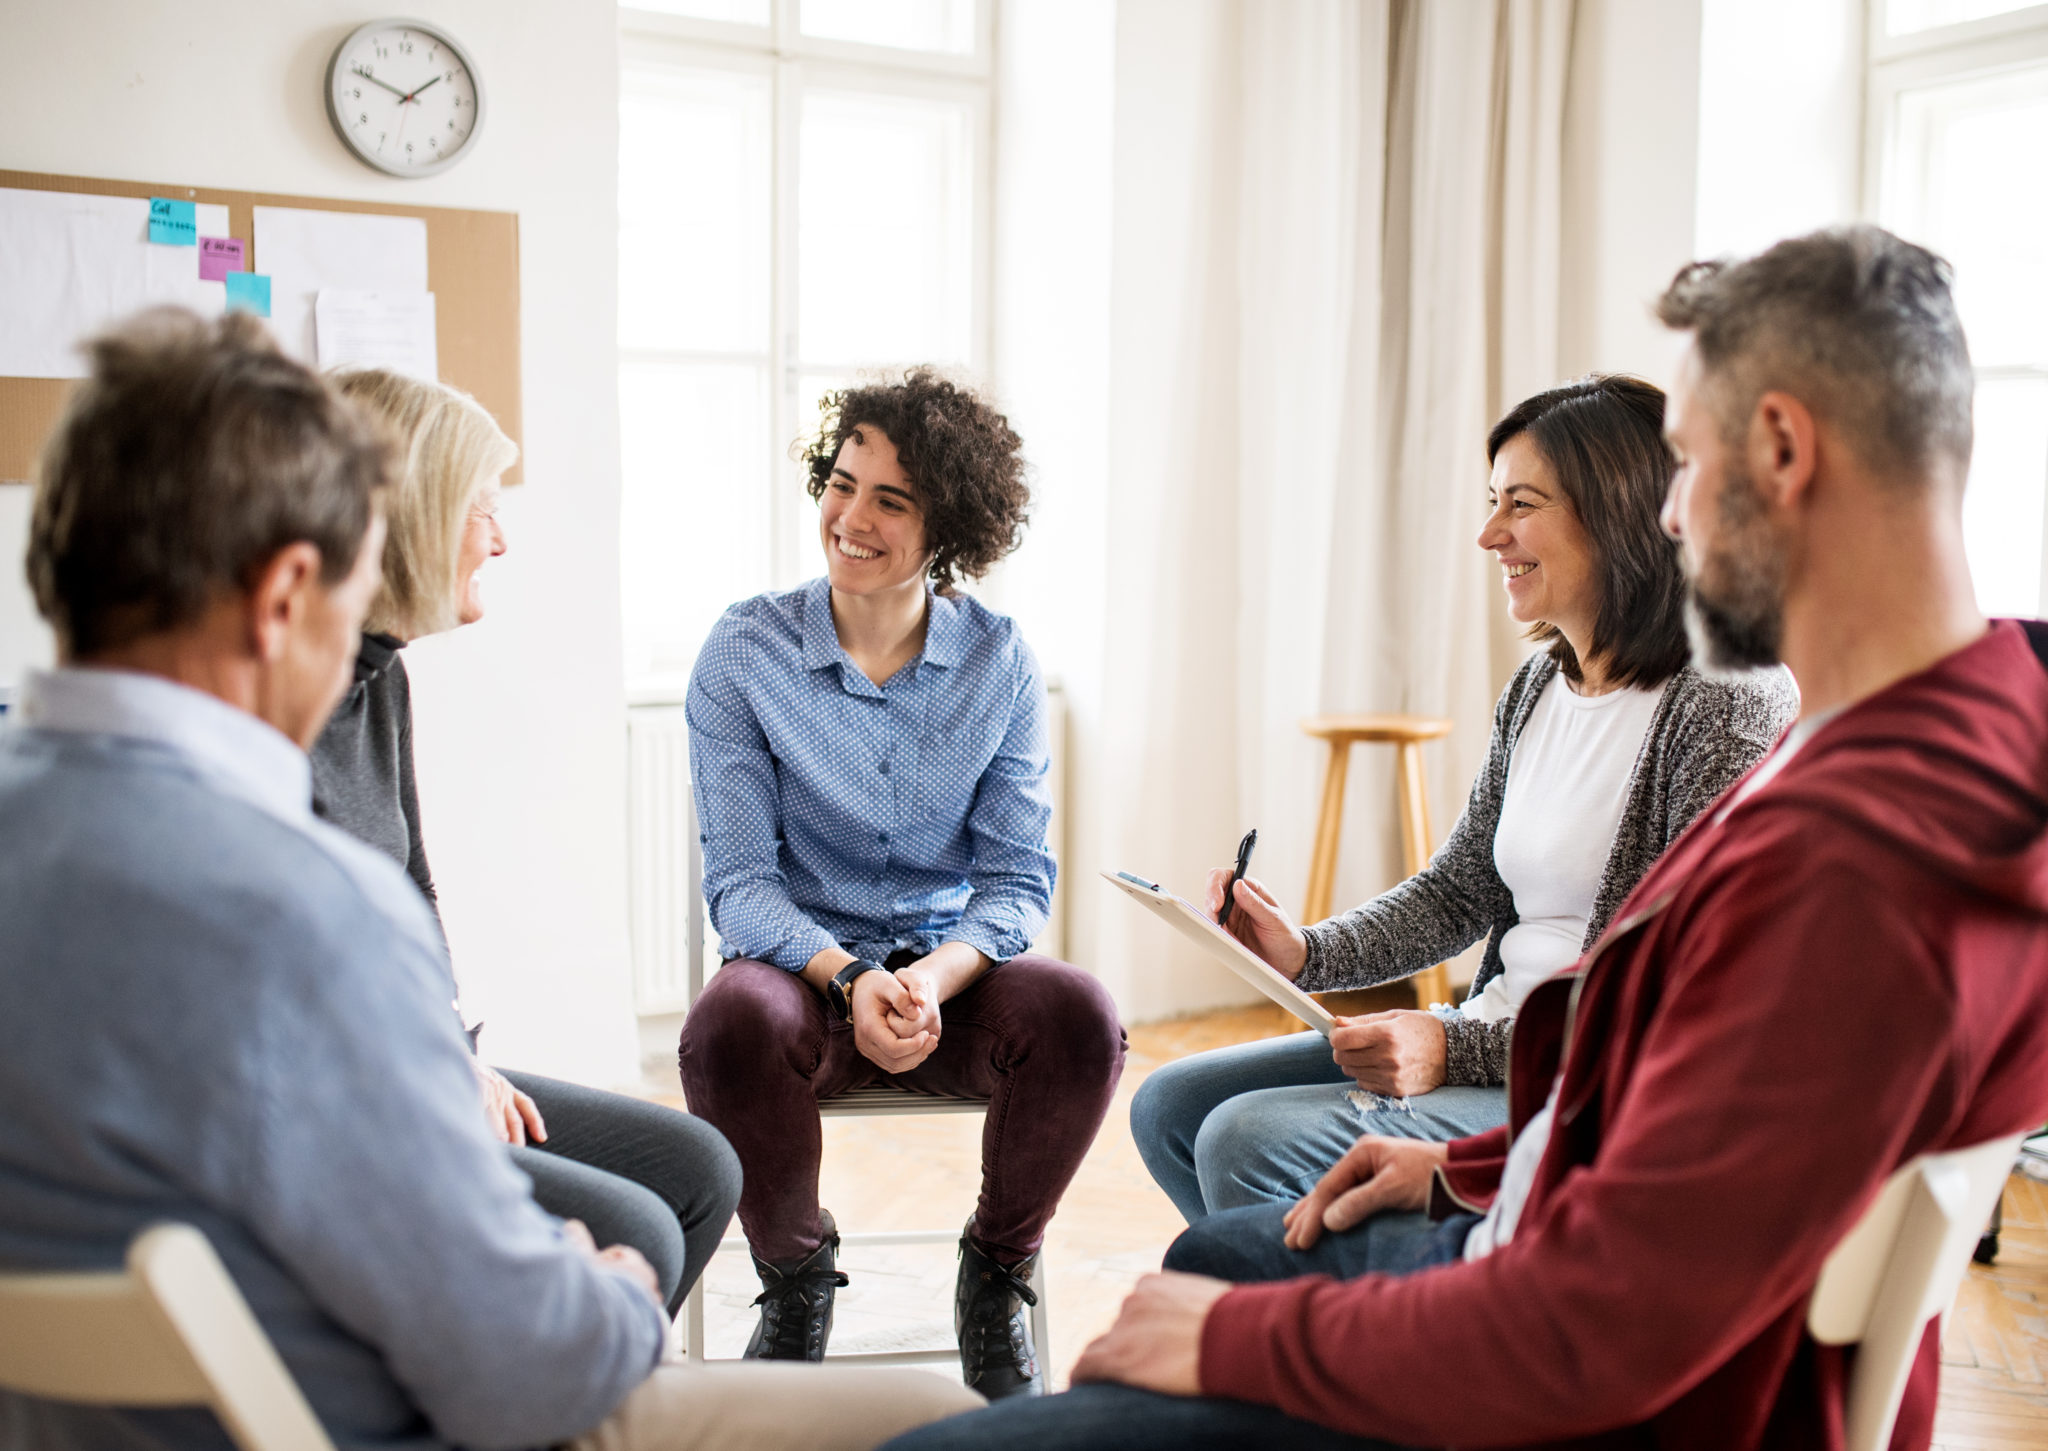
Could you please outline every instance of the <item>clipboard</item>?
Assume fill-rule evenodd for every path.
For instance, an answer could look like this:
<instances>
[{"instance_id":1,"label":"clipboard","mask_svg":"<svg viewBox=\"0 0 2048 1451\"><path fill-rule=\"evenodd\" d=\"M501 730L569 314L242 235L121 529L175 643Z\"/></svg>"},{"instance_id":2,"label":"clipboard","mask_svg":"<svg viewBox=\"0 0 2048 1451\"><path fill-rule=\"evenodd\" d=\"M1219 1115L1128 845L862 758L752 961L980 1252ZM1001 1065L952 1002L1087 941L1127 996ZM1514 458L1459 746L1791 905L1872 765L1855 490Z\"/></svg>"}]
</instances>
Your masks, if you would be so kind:
<instances>
[{"instance_id":1,"label":"clipboard","mask_svg":"<svg viewBox=\"0 0 2048 1451\"><path fill-rule=\"evenodd\" d=\"M1248 949L1199 908L1153 882L1129 873L1102 871L1101 877L1231 970L1273 1002L1328 1038L1337 1024L1329 1010Z\"/></svg>"}]
</instances>

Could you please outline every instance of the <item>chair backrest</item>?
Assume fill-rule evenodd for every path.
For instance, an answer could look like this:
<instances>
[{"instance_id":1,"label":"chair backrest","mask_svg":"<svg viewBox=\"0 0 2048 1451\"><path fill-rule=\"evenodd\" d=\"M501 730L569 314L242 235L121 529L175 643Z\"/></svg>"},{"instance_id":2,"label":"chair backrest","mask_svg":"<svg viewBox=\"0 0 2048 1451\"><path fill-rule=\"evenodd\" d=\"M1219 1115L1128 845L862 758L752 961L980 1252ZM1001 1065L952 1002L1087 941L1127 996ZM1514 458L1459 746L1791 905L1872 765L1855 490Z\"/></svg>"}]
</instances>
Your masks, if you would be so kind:
<instances>
[{"instance_id":1,"label":"chair backrest","mask_svg":"<svg viewBox=\"0 0 2048 1451\"><path fill-rule=\"evenodd\" d=\"M1947 1310L2013 1166L2021 1134L1959 1150L1919 1158L1893 1174L1857 1224L1832 1251L1821 1272L1808 1311L1808 1332L1823 1345L1858 1344L1845 1406L1846 1451L1881 1451L1887 1444L1927 1322Z\"/></svg>"},{"instance_id":2,"label":"chair backrest","mask_svg":"<svg viewBox=\"0 0 2048 1451\"><path fill-rule=\"evenodd\" d=\"M191 1226L168 1224L151 1227L135 1238L122 1271L91 1273L0 1273L0 1388L54 1400L137 1407L208 1406L241 1451L334 1451L331 1442L209 1243Z\"/></svg>"}]
</instances>

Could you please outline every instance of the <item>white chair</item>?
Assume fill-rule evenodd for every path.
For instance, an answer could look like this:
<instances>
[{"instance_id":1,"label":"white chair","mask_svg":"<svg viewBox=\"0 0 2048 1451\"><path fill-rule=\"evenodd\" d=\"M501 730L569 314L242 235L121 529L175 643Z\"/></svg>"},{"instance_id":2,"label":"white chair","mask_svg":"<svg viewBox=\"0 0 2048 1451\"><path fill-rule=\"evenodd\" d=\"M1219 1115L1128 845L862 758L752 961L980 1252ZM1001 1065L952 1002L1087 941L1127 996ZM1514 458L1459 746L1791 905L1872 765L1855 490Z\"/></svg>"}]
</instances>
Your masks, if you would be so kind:
<instances>
[{"instance_id":1,"label":"white chair","mask_svg":"<svg viewBox=\"0 0 2048 1451\"><path fill-rule=\"evenodd\" d=\"M1847 1390L1845 1451L1881 1451L1889 1442L1903 1392L1929 1320L1948 1311L1979 1237L2010 1175L2021 1134L1968 1148L1919 1158L1892 1175L1862 1218L1829 1255L1814 1289L1807 1316L1809 1333L1822 1345L1859 1345Z\"/></svg>"},{"instance_id":2,"label":"white chair","mask_svg":"<svg viewBox=\"0 0 2048 1451\"><path fill-rule=\"evenodd\" d=\"M130 1247L125 1270L93 1273L0 1273L0 1387L34 1397L99 1405L142 1407L209 1406L240 1451L334 1451L331 1442L204 1235L190 1226L164 1223L140 1233Z\"/></svg>"}]
</instances>

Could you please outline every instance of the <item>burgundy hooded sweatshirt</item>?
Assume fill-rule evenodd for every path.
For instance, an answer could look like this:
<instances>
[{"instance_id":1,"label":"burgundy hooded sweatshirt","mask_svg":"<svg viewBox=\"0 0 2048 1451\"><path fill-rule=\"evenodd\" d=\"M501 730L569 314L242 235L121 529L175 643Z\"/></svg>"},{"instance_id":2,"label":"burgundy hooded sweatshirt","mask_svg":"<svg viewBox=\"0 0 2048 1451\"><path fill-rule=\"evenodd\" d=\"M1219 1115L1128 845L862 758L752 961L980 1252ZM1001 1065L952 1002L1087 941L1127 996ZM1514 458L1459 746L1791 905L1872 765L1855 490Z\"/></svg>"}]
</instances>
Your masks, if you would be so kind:
<instances>
[{"instance_id":1,"label":"burgundy hooded sweatshirt","mask_svg":"<svg viewBox=\"0 0 2048 1451\"><path fill-rule=\"evenodd\" d=\"M2020 624L2002 620L1976 642L1827 720L1773 780L1733 807L1709 809L1647 875L1576 969L1540 986L1522 1008L1509 1064L1510 1127L1451 1144L1436 1196L1475 1209L1491 1203L1510 1142L1562 1078L1552 1135L1512 1240L1488 1257L1400 1278L1310 1279L1235 1288L1212 1308L1201 1341L1203 1393L1265 1404L1344 1431L1415 1445L1831 1451L1840 1447L1848 1350L1818 1346L1804 1332L1807 1301L1824 1260L1892 1172L1914 1157L2028 1130L2048 1119L2048 676ZM1896 1425L1894 1451L1929 1445L1938 1374L1938 1328L1930 1325Z\"/></svg>"}]
</instances>

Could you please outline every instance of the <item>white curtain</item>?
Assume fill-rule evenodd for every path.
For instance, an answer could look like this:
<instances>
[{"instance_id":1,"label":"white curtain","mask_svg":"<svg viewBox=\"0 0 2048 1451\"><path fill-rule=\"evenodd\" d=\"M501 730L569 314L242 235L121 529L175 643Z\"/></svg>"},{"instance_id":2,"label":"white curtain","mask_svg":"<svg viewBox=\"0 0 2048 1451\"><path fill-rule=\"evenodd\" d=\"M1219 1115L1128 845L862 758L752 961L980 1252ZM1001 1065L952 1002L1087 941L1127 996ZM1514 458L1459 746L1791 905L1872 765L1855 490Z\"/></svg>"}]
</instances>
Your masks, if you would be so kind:
<instances>
[{"instance_id":1,"label":"white curtain","mask_svg":"<svg viewBox=\"0 0 2048 1451\"><path fill-rule=\"evenodd\" d=\"M1103 866L1151 873L1190 894L1250 825L1262 832L1255 869L1298 911L1306 877L1322 751L1298 730L1309 714L1373 710L1451 716L1455 734L1427 750L1435 832L1447 830L1483 757L1493 700L1523 650L1504 612L1496 567L1472 543L1483 516L1485 430L1507 405L1556 380L1561 124L1574 0L1122 0L1118 18L1107 604L1101 712L1070 831L1067 873L1071 950L1107 980L1134 1021L1242 997L1237 985L1089 879ZM1336 894L1340 905L1380 891L1401 872L1387 749L1357 748Z\"/></svg>"}]
</instances>

